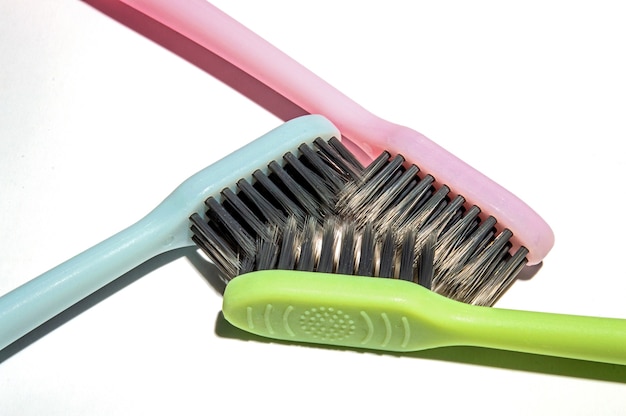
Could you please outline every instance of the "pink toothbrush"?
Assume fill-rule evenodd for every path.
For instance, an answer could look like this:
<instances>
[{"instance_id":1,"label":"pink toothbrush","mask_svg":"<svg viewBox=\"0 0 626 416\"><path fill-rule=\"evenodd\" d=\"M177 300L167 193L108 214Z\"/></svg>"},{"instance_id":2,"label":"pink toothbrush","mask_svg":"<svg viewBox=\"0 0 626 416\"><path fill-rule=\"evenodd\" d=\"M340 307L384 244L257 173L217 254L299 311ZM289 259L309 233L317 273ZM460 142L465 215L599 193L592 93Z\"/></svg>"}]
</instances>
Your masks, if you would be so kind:
<instances>
[{"instance_id":1,"label":"pink toothbrush","mask_svg":"<svg viewBox=\"0 0 626 416\"><path fill-rule=\"evenodd\" d=\"M554 244L553 232L543 219L531 208L511 193L419 133L406 127L394 124L375 116L263 39L209 3L204 0L122 0L122 1L197 43L253 76L311 114L322 114L333 122L352 145L352 150L358 149L366 163L384 150L403 155L409 162L417 164L423 172L433 174L438 184L448 184L453 194L461 194L469 205L478 205L486 215L492 215L497 218L499 231L508 227L513 233L513 249L523 246L529 250L528 264L533 265L542 261Z\"/></svg>"}]
</instances>

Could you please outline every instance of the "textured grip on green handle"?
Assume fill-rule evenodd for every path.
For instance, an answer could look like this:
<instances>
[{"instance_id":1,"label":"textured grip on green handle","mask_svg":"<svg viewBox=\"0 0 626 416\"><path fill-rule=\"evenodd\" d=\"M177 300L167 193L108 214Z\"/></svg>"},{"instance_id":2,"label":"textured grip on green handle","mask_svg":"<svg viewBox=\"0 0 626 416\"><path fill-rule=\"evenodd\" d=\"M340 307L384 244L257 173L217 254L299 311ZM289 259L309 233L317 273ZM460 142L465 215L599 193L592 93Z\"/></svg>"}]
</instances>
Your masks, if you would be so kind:
<instances>
[{"instance_id":1,"label":"textured grip on green handle","mask_svg":"<svg viewBox=\"0 0 626 416\"><path fill-rule=\"evenodd\" d=\"M226 319L234 325L246 331L271 338L291 341L393 351L412 351L455 345L477 346L612 363L626 364L626 320L519 311L468 305L448 299L412 283L397 280L328 274L272 270L252 273L235 278L227 287L224 297L223 312Z\"/></svg>"}]
</instances>

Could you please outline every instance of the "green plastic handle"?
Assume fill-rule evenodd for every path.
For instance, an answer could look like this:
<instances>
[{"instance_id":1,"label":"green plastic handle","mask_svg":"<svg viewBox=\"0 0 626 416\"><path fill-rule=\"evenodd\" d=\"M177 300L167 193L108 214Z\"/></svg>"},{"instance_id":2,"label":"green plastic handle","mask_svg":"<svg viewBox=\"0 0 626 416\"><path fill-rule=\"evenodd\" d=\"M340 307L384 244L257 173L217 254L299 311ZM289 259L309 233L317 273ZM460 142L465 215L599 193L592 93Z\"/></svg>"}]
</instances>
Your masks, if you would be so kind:
<instances>
[{"instance_id":1,"label":"green plastic handle","mask_svg":"<svg viewBox=\"0 0 626 416\"><path fill-rule=\"evenodd\" d=\"M318 273L271 270L255 272L240 276L229 283L224 294L223 307L224 318L237 327L255 334L281 340L393 351L413 351L448 346L476 346L610 363L626 364L626 320L501 309L469 305L446 298L413 283L392 279L375 278Z\"/></svg>"}]
</instances>

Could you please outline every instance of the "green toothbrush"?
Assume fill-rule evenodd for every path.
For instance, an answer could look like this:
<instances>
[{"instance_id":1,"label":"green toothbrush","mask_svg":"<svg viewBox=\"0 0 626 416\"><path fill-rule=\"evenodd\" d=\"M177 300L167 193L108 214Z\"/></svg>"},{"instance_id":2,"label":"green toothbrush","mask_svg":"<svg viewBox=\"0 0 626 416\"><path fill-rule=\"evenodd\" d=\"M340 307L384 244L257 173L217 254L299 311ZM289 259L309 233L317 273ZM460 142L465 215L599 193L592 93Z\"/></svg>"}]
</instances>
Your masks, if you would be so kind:
<instances>
[{"instance_id":1,"label":"green toothbrush","mask_svg":"<svg viewBox=\"0 0 626 416\"><path fill-rule=\"evenodd\" d=\"M447 346L475 346L626 365L626 320L512 310L470 305L447 298L415 284L401 280L321 273L280 270L254 271L237 277L227 285L223 302L223 313L226 320L240 329L262 336L282 340L391 351L414 351Z\"/></svg>"}]
</instances>

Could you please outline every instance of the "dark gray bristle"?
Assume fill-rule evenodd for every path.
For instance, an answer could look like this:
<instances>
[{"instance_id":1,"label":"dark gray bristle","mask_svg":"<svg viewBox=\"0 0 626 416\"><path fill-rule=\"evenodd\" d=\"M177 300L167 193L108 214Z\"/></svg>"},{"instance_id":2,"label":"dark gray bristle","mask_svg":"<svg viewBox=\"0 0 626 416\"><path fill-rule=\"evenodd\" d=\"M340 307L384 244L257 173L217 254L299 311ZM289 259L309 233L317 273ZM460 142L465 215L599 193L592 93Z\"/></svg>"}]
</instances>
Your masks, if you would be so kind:
<instances>
[{"instance_id":1,"label":"dark gray bristle","mask_svg":"<svg viewBox=\"0 0 626 416\"><path fill-rule=\"evenodd\" d=\"M418 268L417 273L417 283L422 286L432 290L432 283L434 275L434 264L435 254L436 238L435 234L431 234L420 248L418 252L417 265Z\"/></svg>"},{"instance_id":2,"label":"dark gray bristle","mask_svg":"<svg viewBox=\"0 0 626 416\"><path fill-rule=\"evenodd\" d=\"M274 224L284 226L287 217L286 214L277 207L257 190L254 186L247 181L243 179L236 183L241 195L244 195L250 202L251 206L259 212L267 222L269 224Z\"/></svg>"},{"instance_id":3,"label":"dark gray bristle","mask_svg":"<svg viewBox=\"0 0 626 416\"><path fill-rule=\"evenodd\" d=\"M296 262L296 243L298 240L298 223L295 217L290 217L282 233L282 240L280 244L281 249L278 258L278 263L276 268L282 270L293 270Z\"/></svg>"},{"instance_id":4,"label":"dark gray bristle","mask_svg":"<svg viewBox=\"0 0 626 416\"><path fill-rule=\"evenodd\" d=\"M319 138L314 141L314 143L318 149L318 156L322 158L328 165L334 167L335 172L340 172L342 176L348 177L354 180L359 180L363 173L363 168L353 155L350 155L347 159L342 156L342 154L351 154L338 140L332 140L327 142Z\"/></svg>"},{"instance_id":5,"label":"dark gray bristle","mask_svg":"<svg viewBox=\"0 0 626 416\"><path fill-rule=\"evenodd\" d=\"M391 230L387 230L383 233L380 248L380 261L379 268L377 276L385 278L392 278L394 273L395 253L395 246L394 235Z\"/></svg>"},{"instance_id":6,"label":"dark gray bristle","mask_svg":"<svg viewBox=\"0 0 626 416\"><path fill-rule=\"evenodd\" d=\"M270 270L275 269L279 254L280 248L278 241L259 239L257 242L257 254L253 257L248 257L244 256L241 263L254 265L251 271L256 270Z\"/></svg>"},{"instance_id":7,"label":"dark gray bristle","mask_svg":"<svg viewBox=\"0 0 626 416\"><path fill-rule=\"evenodd\" d=\"M343 223L341 229L341 244L340 246L338 263L336 273L352 275L355 271L355 258L356 232L355 223Z\"/></svg>"},{"instance_id":8,"label":"dark gray bristle","mask_svg":"<svg viewBox=\"0 0 626 416\"><path fill-rule=\"evenodd\" d=\"M223 204L229 204L232 208L239 216L241 218L246 218L246 222L250 227L252 232L260 236L265 239L270 239L271 235L269 234L267 225L257 217L253 210L240 199L238 195L233 192L230 188L226 188L221 193L223 200Z\"/></svg>"},{"instance_id":9,"label":"dark gray bristle","mask_svg":"<svg viewBox=\"0 0 626 416\"><path fill-rule=\"evenodd\" d=\"M309 218L306 222L302 231L302 236L300 245L298 262L296 270L305 271L315 271L317 249L314 245L318 239L318 228L317 230L318 222L313 218Z\"/></svg>"},{"instance_id":10,"label":"dark gray bristle","mask_svg":"<svg viewBox=\"0 0 626 416\"><path fill-rule=\"evenodd\" d=\"M280 187L267 175L263 171L258 170L253 173L254 179L261 185L278 204L280 208L282 208L287 216L294 216L302 221L306 216L306 214L302 207ZM289 190L293 192L298 192L298 190Z\"/></svg>"},{"instance_id":11,"label":"dark gray bristle","mask_svg":"<svg viewBox=\"0 0 626 416\"><path fill-rule=\"evenodd\" d=\"M414 281L416 277L416 269L415 265L416 253L415 247L417 241L415 232L412 230L406 232L400 248L401 252L400 263L400 267L398 275L399 279L410 281Z\"/></svg>"},{"instance_id":12,"label":"dark gray bristle","mask_svg":"<svg viewBox=\"0 0 626 416\"><path fill-rule=\"evenodd\" d=\"M251 181L242 179L232 188L223 189L219 199L211 197L206 200L207 211L204 216L196 212L190 217L193 240L217 266L226 281L244 273L275 268L381 277L411 281L450 298L473 304L492 305L514 281L526 263L527 250L523 247L512 253L511 246L512 231L496 229L496 219L492 217L480 218L480 207L466 205L462 195L453 196L446 185L435 188L435 179L429 174L420 175L417 165L408 165L403 157L384 152L365 168L337 138L326 141L318 139L311 144L302 144L295 150L253 172Z\"/></svg>"},{"instance_id":13,"label":"dark gray bristle","mask_svg":"<svg viewBox=\"0 0 626 416\"><path fill-rule=\"evenodd\" d=\"M320 272L329 273L333 272L334 268L336 241L337 234L336 233L337 225L335 217L331 217L324 222L324 226L322 227L321 238L321 248L318 263L315 269Z\"/></svg>"},{"instance_id":14,"label":"dark gray bristle","mask_svg":"<svg viewBox=\"0 0 626 416\"><path fill-rule=\"evenodd\" d=\"M289 193L291 195L291 199L296 202L298 206L302 209L306 216L322 219L325 214L328 215L329 211L328 206L320 204L304 187L281 166L273 160L268 166L285 187L285 194Z\"/></svg>"},{"instance_id":15,"label":"dark gray bristle","mask_svg":"<svg viewBox=\"0 0 626 416\"><path fill-rule=\"evenodd\" d=\"M375 257L375 233L373 228L373 224L367 222L361 231L360 247L358 259L359 263L357 273L357 275L369 277L374 275Z\"/></svg>"},{"instance_id":16,"label":"dark gray bristle","mask_svg":"<svg viewBox=\"0 0 626 416\"><path fill-rule=\"evenodd\" d=\"M233 248L233 244L227 241L212 227L205 223L201 217L195 212L190 218L192 223L191 230L193 234L192 240L200 247L204 250L207 255L212 259L222 274L226 276L233 276L239 274L241 269L238 257L238 252Z\"/></svg>"},{"instance_id":17,"label":"dark gray bristle","mask_svg":"<svg viewBox=\"0 0 626 416\"><path fill-rule=\"evenodd\" d=\"M328 186L334 193L332 200L336 199L337 194L343 187L348 180L341 175L339 170L332 164L328 164L324 159L320 157L318 153L307 144L303 144L298 148L302 155L302 159L311 166L311 169L319 173L320 177L323 179L325 186ZM289 157L284 159L289 163ZM300 159L294 156L295 159L300 160Z\"/></svg>"},{"instance_id":18,"label":"dark gray bristle","mask_svg":"<svg viewBox=\"0 0 626 416\"><path fill-rule=\"evenodd\" d=\"M337 197L337 193L341 185L339 185L335 188L311 169L306 166L303 162L292 153L287 153L284 157L289 166L293 167L298 179L306 183L308 189L318 197L320 203L316 205L315 209L320 211L320 214L325 215L329 215L331 212L331 207L335 204ZM309 202L317 202L313 198Z\"/></svg>"},{"instance_id":19,"label":"dark gray bristle","mask_svg":"<svg viewBox=\"0 0 626 416\"><path fill-rule=\"evenodd\" d=\"M357 158L343 145L341 141L334 137L329 139L328 143L340 154L342 159L347 161L349 166L354 166L358 172L362 172L364 169L363 165L359 162Z\"/></svg>"},{"instance_id":20,"label":"dark gray bristle","mask_svg":"<svg viewBox=\"0 0 626 416\"><path fill-rule=\"evenodd\" d=\"M244 228L241 222L236 219L219 203L212 196L206 200L206 206L211 210L213 220L221 225L224 229L228 229L232 238L233 238L235 243L246 253L254 254L255 248L254 239Z\"/></svg>"}]
</instances>

